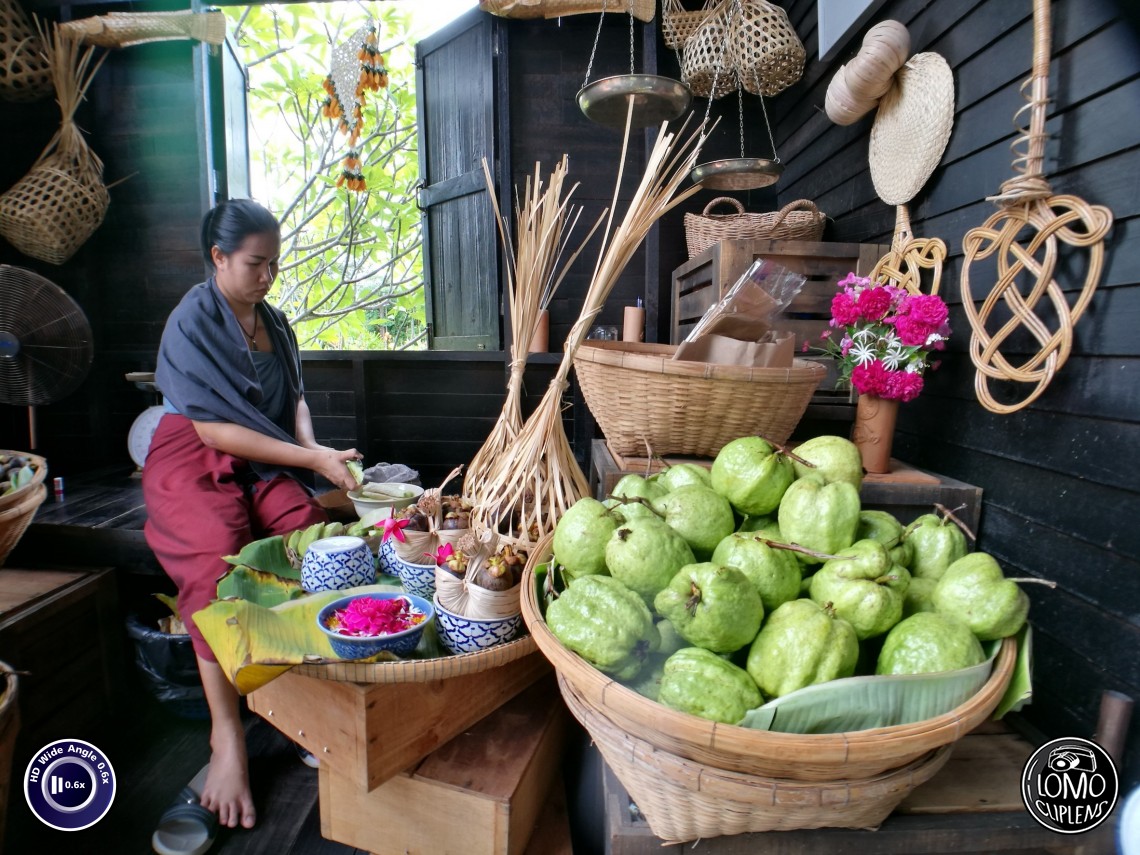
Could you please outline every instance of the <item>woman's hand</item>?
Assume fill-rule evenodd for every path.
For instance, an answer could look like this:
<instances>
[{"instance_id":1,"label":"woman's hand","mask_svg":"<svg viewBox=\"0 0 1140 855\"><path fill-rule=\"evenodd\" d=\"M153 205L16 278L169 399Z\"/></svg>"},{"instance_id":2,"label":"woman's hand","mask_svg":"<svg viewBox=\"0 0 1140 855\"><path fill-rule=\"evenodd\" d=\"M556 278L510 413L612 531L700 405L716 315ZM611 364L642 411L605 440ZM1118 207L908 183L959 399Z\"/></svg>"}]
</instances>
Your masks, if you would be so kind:
<instances>
[{"instance_id":1,"label":"woman's hand","mask_svg":"<svg viewBox=\"0 0 1140 855\"><path fill-rule=\"evenodd\" d=\"M308 468L324 477L338 488L348 490L355 490L359 485L345 463L351 460L360 460L363 456L354 448L342 451L322 446L318 446L312 449L314 456L314 463Z\"/></svg>"}]
</instances>

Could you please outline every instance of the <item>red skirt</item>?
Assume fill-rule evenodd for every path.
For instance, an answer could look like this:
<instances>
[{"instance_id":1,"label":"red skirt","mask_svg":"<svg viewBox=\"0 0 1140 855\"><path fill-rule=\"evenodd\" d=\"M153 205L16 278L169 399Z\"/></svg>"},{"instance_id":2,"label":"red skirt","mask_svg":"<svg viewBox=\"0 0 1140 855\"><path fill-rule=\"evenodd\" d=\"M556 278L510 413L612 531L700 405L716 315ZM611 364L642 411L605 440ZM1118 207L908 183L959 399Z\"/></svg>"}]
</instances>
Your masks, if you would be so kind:
<instances>
[{"instance_id":1,"label":"red skirt","mask_svg":"<svg viewBox=\"0 0 1140 855\"><path fill-rule=\"evenodd\" d=\"M180 415L169 414L162 417L149 447L143 471L142 484L148 519L143 529L148 544L178 589L178 606L196 653L208 661L217 661L193 620L193 614L215 600L217 581L232 567L220 556L231 555L253 540L289 532L328 518L326 512L299 482L283 474L266 481L259 480L247 461L204 445L190 420Z\"/></svg>"}]
</instances>

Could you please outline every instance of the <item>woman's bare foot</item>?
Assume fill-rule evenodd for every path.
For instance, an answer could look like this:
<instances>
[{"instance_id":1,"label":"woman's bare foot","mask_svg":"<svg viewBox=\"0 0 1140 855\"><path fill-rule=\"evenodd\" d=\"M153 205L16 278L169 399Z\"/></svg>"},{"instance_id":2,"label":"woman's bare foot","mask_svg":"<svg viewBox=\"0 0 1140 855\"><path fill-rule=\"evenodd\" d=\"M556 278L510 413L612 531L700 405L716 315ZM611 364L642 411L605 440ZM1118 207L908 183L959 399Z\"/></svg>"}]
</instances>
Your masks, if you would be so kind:
<instances>
[{"instance_id":1,"label":"woman's bare foot","mask_svg":"<svg viewBox=\"0 0 1140 855\"><path fill-rule=\"evenodd\" d=\"M211 738L212 750L209 770L200 800L203 806L217 815L219 824L232 828L240 825L245 828L252 828L256 820L256 813L253 803L248 777L248 766L243 732L236 740ZM228 745L218 744L228 741Z\"/></svg>"},{"instance_id":2,"label":"woman's bare foot","mask_svg":"<svg viewBox=\"0 0 1140 855\"><path fill-rule=\"evenodd\" d=\"M211 757L210 766L200 800L203 806L217 815L219 824L230 827L252 828L257 820L249 782L248 765L244 731L240 719L239 698L236 690L226 677L218 663L205 660L198 656L198 665L211 715Z\"/></svg>"}]
</instances>

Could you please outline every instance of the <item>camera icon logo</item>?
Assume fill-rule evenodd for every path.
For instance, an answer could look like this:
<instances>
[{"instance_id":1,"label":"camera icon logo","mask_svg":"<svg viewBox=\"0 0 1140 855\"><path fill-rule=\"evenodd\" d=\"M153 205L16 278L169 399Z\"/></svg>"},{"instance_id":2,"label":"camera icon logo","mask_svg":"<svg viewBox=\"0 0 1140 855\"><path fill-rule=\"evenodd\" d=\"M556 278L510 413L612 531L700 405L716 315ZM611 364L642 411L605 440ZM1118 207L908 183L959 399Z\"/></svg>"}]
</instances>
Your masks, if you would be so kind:
<instances>
[{"instance_id":1,"label":"camera icon logo","mask_svg":"<svg viewBox=\"0 0 1140 855\"><path fill-rule=\"evenodd\" d=\"M1059 772L1072 771L1095 772L1097 768L1095 756L1091 750L1078 746L1069 746L1052 749L1047 760L1048 769Z\"/></svg>"}]
</instances>

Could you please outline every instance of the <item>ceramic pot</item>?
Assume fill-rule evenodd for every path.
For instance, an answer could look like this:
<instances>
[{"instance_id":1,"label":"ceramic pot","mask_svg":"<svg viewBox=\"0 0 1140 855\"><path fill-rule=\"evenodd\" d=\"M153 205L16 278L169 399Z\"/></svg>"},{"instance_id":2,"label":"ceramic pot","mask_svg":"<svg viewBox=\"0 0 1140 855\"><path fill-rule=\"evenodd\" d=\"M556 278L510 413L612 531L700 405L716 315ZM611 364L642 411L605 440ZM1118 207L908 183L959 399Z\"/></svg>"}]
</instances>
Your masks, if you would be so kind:
<instances>
[{"instance_id":1,"label":"ceramic pot","mask_svg":"<svg viewBox=\"0 0 1140 855\"><path fill-rule=\"evenodd\" d=\"M882 474L891 472L890 465L894 431L898 412L899 401L894 399L885 399L872 395L859 395L851 439L860 450L864 469L869 473Z\"/></svg>"},{"instance_id":2,"label":"ceramic pot","mask_svg":"<svg viewBox=\"0 0 1140 855\"><path fill-rule=\"evenodd\" d=\"M310 593L322 591L339 590L375 583L376 567L374 556L363 539L359 537L342 535L315 541L304 554L301 570L302 589Z\"/></svg>"}]
</instances>

